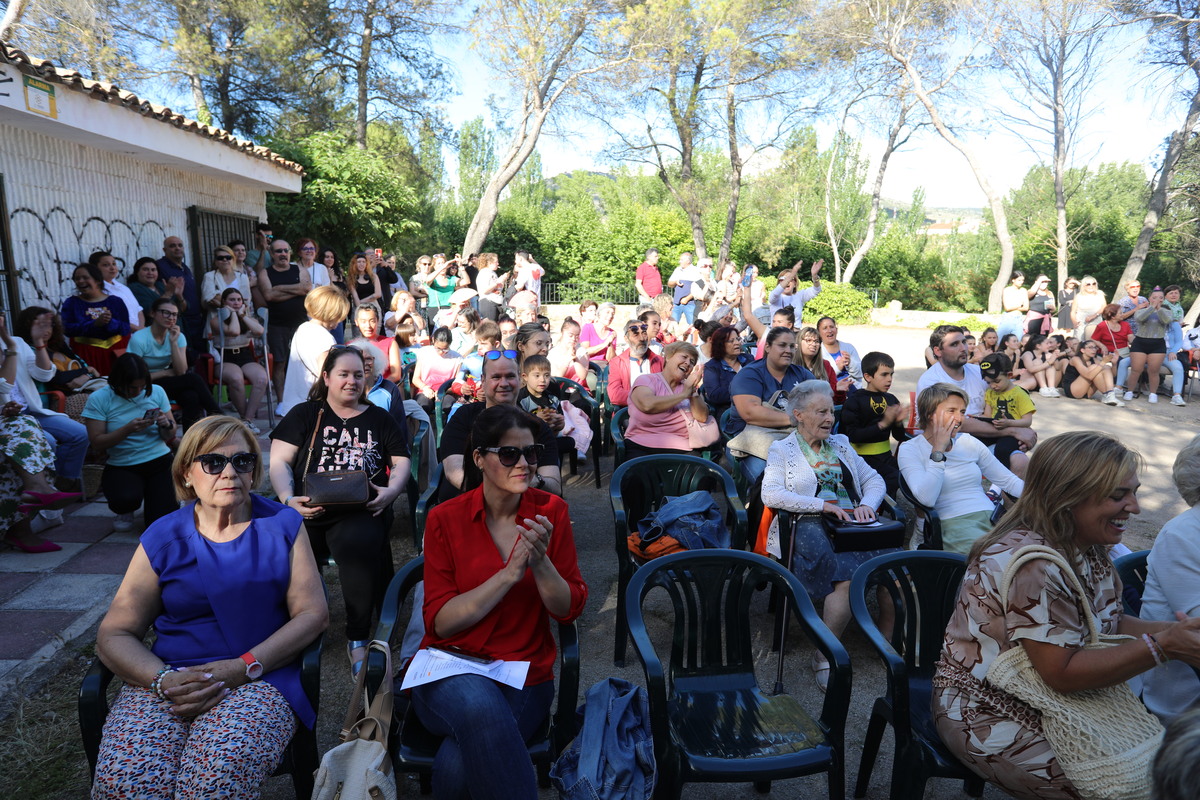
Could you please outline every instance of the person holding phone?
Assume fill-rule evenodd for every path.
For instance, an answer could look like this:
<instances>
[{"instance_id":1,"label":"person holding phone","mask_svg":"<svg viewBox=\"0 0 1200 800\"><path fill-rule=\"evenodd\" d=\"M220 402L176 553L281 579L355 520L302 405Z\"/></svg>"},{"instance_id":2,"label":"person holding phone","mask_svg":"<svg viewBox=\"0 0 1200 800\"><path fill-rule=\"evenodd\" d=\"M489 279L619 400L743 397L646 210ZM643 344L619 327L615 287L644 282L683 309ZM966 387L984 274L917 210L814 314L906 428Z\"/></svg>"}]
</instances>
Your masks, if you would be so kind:
<instances>
[{"instance_id":1,"label":"person holding phone","mask_svg":"<svg viewBox=\"0 0 1200 800\"><path fill-rule=\"evenodd\" d=\"M472 450L470 455L481 476L468 478L464 494L435 506L426 522L423 617L426 632L421 646L445 649L461 657L529 662L524 688L513 688L475 674L460 674L412 688L413 708L426 728L443 738L434 761L433 788L435 798L496 797L532 800L538 797L537 780L524 743L547 718L554 697L553 668L557 650L549 620L574 621L586 605L588 588L579 571L568 506L560 497L530 486L546 448L537 442L541 427L534 417L505 403L480 412L471 429Z\"/></svg>"},{"instance_id":2,"label":"person holding phone","mask_svg":"<svg viewBox=\"0 0 1200 800\"><path fill-rule=\"evenodd\" d=\"M797 261L791 269L779 273L777 286L769 295L769 306L772 313L785 306L790 306L795 308L796 319L802 319L803 306L821 292L820 271L823 265L823 258L813 263L810 272L812 287L797 291L798 284L797 275L804 261Z\"/></svg>"},{"instance_id":3,"label":"person holding phone","mask_svg":"<svg viewBox=\"0 0 1200 800\"><path fill-rule=\"evenodd\" d=\"M138 506L143 506L143 520L146 527L177 508L171 476L171 451L168 445L175 437L176 428L167 394L163 387L152 383L150 370L145 360L135 353L128 352L116 358L106 386L91 394L82 414L92 448L108 456L101 478L101 487L110 509L116 516L113 527L116 532L131 531Z\"/></svg>"}]
</instances>

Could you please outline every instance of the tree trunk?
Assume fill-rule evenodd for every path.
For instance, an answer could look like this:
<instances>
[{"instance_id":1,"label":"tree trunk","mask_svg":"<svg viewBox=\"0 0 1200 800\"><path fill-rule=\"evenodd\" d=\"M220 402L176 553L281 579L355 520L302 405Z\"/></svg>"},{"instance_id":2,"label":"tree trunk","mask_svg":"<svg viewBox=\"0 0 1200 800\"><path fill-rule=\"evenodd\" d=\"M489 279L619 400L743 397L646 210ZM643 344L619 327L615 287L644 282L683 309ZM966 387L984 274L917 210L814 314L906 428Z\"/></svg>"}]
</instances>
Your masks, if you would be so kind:
<instances>
[{"instance_id":1,"label":"tree trunk","mask_svg":"<svg viewBox=\"0 0 1200 800\"><path fill-rule=\"evenodd\" d=\"M849 260L842 276L842 282L850 284L857 268L873 245L881 201L882 186L890 157L897 147L897 141L905 123L909 107L902 97L898 118L890 130L877 172L872 192L872 199L864 238Z\"/></svg>"},{"instance_id":2,"label":"tree trunk","mask_svg":"<svg viewBox=\"0 0 1200 800\"><path fill-rule=\"evenodd\" d=\"M199 74L193 71L188 71L187 76L188 82L194 104L196 108L196 117L199 122L206 125L213 125L213 118L204 93Z\"/></svg>"},{"instance_id":3,"label":"tree trunk","mask_svg":"<svg viewBox=\"0 0 1200 800\"><path fill-rule=\"evenodd\" d=\"M839 243L834 226L832 213L833 195L832 187L834 167L842 144L842 133L845 122L845 116L843 122L835 136L834 143L830 151L825 177L825 228L835 267L835 283L841 283L841 261Z\"/></svg>"},{"instance_id":4,"label":"tree trunk","mask_svg":"<svg viewBox=\"0 0 1200 800\"><path fill-rule=\"evenodd\" d=\"M744 163L740 154L737 131L737 112L735 88L731 80L726 89L726 118L730 165L730 194L727 206L726 224L719 251L718 261L715 265L717 274L720 274L721 267L727 259L729 255L737 219Z\"/></svg>"},{"instance_id":5,"label":"tree trunk","mask_svg":"<svg viewBox=\"0 0 1200 800\"><path fill-rule=\"evenodd\" d=\"M367 135L370 61L372 53L375 10L375 2L368 2L364 10L363 29L358 57L355 67L356 75L356 106L355 141L358 148L364 151L367 147Z\"/></svg>"},{"instance_id":6,"label":"tree trunk","mask_svg":"<svg viewBox=\"0 0 1200 800\"><path fill-rule=\"evenodd\" d=\"M1056 209L1056 248L1057 288L1064 287L1068 276L1069 264L1067 217L1064 184L1067 156L1066 112L1064 102L1063 70L1067 59L1065 38L1058 37L1059 56L1052 69L1054 113L1053 123L1054 127L1054 185Z\"/></svg>"},{"instance_id":7,"label":"tree trunk","mask_svg":"<svg viewBox=\"0 0 1200 800\"><path fill-rule=\"evenodd\" d=\"M988 301L988 313L998 313L1001 309L1001 295L1004 287L1008 284L1013 267L1014 251L1002 197L993 190L973 150L953 134L942 119L929 94L924 88L920 75L907 58L893 51L892 56L898 60L906 71L912 84L913 92L929 114L931 122L943 139L962 154L971 168L981 190L987 199L993 215L995 232L1001 248L1001 262L997 277L990 287Z\"/></svg>"},{"instance_id":8,"label":"tree trunk","mask_svg":"<svg viewBox=\"0 0 1200 800\"><path fill-rule=\"evenodd\" d=\"M1163 161L1152 190L1142 228L1114 294L1113 303L1125 296L1125 287L1128 282L1137 278L1148 254L1151 241L1156 231L1157 225L1168 204L1169 188L1175 165L1186 148L1192 132L1200 118L1200 87L1191 98L1188 114L1182 127L1171 135Z\"/></svg>"},{"instance_id":9,"label":"tree trunk","mask_svg":"<svg viewBox=\"0 0 1200 800\"><path fill-rule=\"evenodd\" d=\"M9 38L12 29L19 21L24 11L27 4L26 0L9 0L4 16L0 21L0 40L5 40Z\"/></svg>"},{"instance_id":10,"label":"tree trunk","mask_svg":"<svg viewBox=\"0 0 1200 800\"><path fill-rule=\"evenodd\" d=\"M516 175L532 153L550 109L544 106L534 112L522 115L522 124L515 132L507 150L498 168L491 177L481 196L479 204L470 224L461 250L463 254L483 252L486 238L497 216L500 194Z\"/></svg>"}]
</instances>

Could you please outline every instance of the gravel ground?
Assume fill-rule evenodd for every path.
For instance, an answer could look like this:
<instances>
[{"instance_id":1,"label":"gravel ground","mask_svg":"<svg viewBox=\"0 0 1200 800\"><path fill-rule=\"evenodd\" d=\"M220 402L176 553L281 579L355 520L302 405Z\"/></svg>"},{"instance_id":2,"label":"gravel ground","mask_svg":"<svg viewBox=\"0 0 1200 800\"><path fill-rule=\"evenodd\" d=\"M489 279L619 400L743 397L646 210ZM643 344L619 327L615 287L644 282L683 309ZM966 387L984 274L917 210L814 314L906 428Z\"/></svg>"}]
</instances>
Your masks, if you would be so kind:
<instances>
[{"instance_id":1,"label":"gravel ground","mask_svg":"<svg viewBox=\"0 0 1200 800\"><path fill-rule=\"evenodd\" d=\"M1106 407L1097 402L1034 397L1038 404L1034 427L1042 438L1084 426L1119 434L1144 455L1146 462L1140 495L1142 512L1131 525L1125 542L1135 550L1148 547L1163 523L1186 508L1171 484L1170 469L1176 452L1195 432L1193 407L1175 408L1164 401L1152 407L1141 398L1122 409ZM596 490L589 471L567 481L566 495L570 504L581 569L590 586L589 604L578 623L582 654L581 694L596 681L612 674L644 685L644 675L631 646L625 669L612 666L617 567L608 486L612 458L602 459L603 487ZM335 574L328 574L333 622L326 638L318 741L322 752L335 745L351 684L340 632L344 621L340 587ZM881 666L853 626L844 637L853 668L853 692L846 733L847 795L851 793L872 702L885 690ZM894 393L900 394L913 389L921 372L928 331L897 328L845 326L840 333L863 354L875 349L889 351L898 362ZM822 697L809 670L810 647L793 624L785 650L785 686L808 710L819 712ZM683 797L726 800L759 796L749 784L689 784ZM825 796L828 788L824 775L776 783L772 792L777 797ZM764 599L756 630L761 676L772 681L777 663L770 651L769 622ZM867 797L887 798L893 743L886 734ZM394 562L398 568L413 556L408 516L401 513L393 533ZM963 798L962 784L936 779L927 785L926 798ZM269 781L264 796L270 799L292 797L290 780L278 777ZM417 781L406 777L401 795L417 796ZM1005 795L989 786L984 796L997 799ZM552 789L540 794L546 800L557 796Z\"/></svg>"}]
</instances>

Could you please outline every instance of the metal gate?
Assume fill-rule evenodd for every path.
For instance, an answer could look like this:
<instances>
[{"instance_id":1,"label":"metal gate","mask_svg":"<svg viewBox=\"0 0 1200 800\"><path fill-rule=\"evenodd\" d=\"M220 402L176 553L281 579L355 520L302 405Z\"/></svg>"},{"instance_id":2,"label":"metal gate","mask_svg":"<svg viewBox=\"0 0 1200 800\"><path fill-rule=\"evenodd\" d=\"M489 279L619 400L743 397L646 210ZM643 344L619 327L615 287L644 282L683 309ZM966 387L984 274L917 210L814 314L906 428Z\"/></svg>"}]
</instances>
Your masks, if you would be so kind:
<instances>
[{"instance_id":1,"label":"metal gate","mask_svg":"<svg viewBox=\"0 0 1200 800\"><path fill-rule=\"evenodd\" d=\"M11 334L13 327L13 321L16 315L21 309L20 291L12 251L12 244L5 190L4 176L0 173L0 310L7 313L8 329Z\"/></svg>"},{"instance_id":2,"label":"metal gate","mask_svg":"<svg viewBox=\"0 0 1200 800\"><path fill-rule=\"evenodd\" d=\"M212 268L212 255L215 247L228 244L230 240L239 239L246 243L248 249L254 249L255 226L259 222L258 218L243 215L226 213L191 205L187 210L189 239L192 249L190 261L198 283L203 275Z\"/></svg>"}]
</instances>

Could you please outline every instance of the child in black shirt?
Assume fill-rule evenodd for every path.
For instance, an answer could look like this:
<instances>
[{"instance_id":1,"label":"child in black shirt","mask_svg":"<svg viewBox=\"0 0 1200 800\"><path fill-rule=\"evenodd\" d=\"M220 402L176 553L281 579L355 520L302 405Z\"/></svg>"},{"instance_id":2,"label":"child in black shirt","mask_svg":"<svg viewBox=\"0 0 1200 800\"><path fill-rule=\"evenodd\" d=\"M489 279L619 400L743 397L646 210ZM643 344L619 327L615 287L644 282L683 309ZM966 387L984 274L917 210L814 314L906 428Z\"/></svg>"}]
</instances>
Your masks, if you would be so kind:
<instances>
[{"instance_id":1,"label":"child in black shirt","mask_svg":"<svg viewBox=\"0 0 1200 800\"><path fill-rule=\"evenodd\" d=\"M890 445L893 436L899 443L910 438L905 431L905 423L909 415L909 406L889 393L894 373L894 361L887 353L869 352L861 361L866 387L850 394L843 405L839 432L845 435L862 458L884 478L889 496L895 497L899 487L899 468Z\"/></svg>"}]
</instances>

